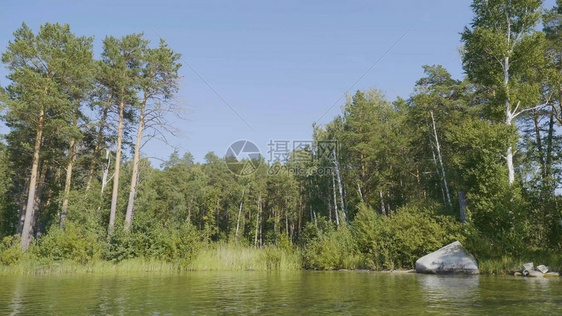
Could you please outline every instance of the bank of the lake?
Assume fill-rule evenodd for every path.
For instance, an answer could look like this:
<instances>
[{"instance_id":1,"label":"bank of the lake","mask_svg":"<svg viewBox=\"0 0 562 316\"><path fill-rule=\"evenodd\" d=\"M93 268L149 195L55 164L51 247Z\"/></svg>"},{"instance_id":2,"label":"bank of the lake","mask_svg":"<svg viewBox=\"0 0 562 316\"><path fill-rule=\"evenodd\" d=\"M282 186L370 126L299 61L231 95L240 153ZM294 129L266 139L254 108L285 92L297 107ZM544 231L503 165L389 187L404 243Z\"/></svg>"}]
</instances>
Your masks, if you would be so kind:
<instances>
[{"instance_id":1,"label":"bank of the lake","mask_svg":"<svg viewBox=\"0 0 562 316\"><path fill-rule=\"evenodd\" d=\"M185 258L174 260L164 260L142 257L126 259L119 261L110 261L98 259L82 263L72 260L55 260L37 257L31 253L27 253L17 262L10 265L0 265L0 275L38 275L79 274L83 273L94 274L151 273L196 271L232 271L298 271L302 270L333 271L370 271L400 273L413 271L415 265L408 266L392 267L384 266L378 267L370 265L366 257L357 254L344 258L330 259L331 253L324 253L322 259L327 262L333 262L335 266L328 266L323 269L309 266L308 254L301 249L272 246L263 248L255 248L232 244L211 244L201 249L191 258ZM503 256L496 258L477 258L481 274L486 275L513 275L513 271L519 271L524 262L533 262L547 265L551 271L562 271L562 254L553 253L544 253L529 253L519 259L508 256Z\"/></svg>"}]
</instances>

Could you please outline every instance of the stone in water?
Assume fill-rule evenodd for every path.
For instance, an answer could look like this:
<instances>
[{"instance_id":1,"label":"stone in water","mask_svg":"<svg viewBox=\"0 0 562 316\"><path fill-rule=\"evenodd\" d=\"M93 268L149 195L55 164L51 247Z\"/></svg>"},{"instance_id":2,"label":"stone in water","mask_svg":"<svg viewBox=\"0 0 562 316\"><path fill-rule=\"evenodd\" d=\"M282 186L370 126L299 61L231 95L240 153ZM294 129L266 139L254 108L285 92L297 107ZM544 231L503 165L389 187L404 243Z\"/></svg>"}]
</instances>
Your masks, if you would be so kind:
<instances>
[{"instance_id":1,"label":"stone in water","mask_svg":"<svg viewBox=\"0 0 562 316\"><path fill-rule=\"evenodd\" d=\"M416 261L416 273L442 274L453 273L476 274L479 274L478 266L475 258L467 252L459 241L456 241L440 249L421 258Z\"/></svg>"}]
</instances>

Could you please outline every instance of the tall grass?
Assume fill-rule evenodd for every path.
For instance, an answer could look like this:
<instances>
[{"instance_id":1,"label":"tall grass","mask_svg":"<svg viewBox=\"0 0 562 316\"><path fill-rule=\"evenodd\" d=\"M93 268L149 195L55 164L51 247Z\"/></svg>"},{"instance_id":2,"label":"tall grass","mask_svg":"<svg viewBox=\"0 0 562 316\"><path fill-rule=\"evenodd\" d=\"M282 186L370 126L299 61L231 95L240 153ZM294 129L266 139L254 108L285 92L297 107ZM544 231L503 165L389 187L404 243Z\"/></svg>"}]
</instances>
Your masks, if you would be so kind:
<instances>
[{"instance_id":1,"label":"tall grass","mask_svg":"<svg viewBox=\"0 0 562 316\"><path fill-rule=\"evenodd\" d=\"M29 275L34 274L57 274L80 273L97 273L102 274L125 273L148 272L153 272L172 271L177 269L177 263L141 258L134 258L125 260L117 263L108 261L99 260L91 262L87 264L83 264L70 260L47 262L36 260L23 261L17 264L8 266L4 265L0 266L0 274L25 274Z\"/></svg>"},{"instance_id":2,"label":"tall grass","mask_svg":"<svg viewBox=\"0 0 562 316\"><path fill-rule=\"evenodd\" d=\"M506 256L491 258L479 258L478 262L479 264L479 269L482 274L510 274L516 271L521 271L523 263L533 262L535 266L542 265L548 266L550 270L559 272L562 271L562 254L555 252L548 253L546 252L530 252L516 257Z\"/></svg>"},{"instance_id":3,"label":"tall grass","mask_svg":"<svg viewBox=\"0 0 562 316\"><path fill-rule=\"evenodd\" d=\"M190 262L184 259L172 261L144 258L134 258L116 262L97 260L84 264L71 260L63 260L59 261L45 260L26 254L19 262L11 265L0 265L0 274L56 274L79 273L94 273L98 274L183 271L238 271L253 270L257 271L276 270L293 271L302 269L301 254L295 250L272 246L259 249L232 244L211 244L200 250L195 258Z\"/></svg>"},{"instance_id":4,"label":"tall grass","mask_svg":"<svg viewBox=\"0 0 562 316\"><path fill-rule=\"evenodd\" d=\"M187 269L193 271L237 271L254 270L258 271L273 270L293 271L302 269L301 254L295 250L271 246L260 249L231 244L216 244L200 251L198 255L191 263L187 265Z\"/></svg>"}]
</instances>

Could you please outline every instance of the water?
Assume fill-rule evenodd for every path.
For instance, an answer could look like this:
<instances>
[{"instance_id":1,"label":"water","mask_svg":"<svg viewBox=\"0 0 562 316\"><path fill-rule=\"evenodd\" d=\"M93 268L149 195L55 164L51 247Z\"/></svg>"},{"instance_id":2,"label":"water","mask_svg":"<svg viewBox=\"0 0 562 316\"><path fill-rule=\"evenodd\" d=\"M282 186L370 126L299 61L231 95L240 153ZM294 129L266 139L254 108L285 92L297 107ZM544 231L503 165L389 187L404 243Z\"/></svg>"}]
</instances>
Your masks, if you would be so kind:
<instances>
[{"instance_id":1,"label":"water","mask_svg":"<svg viewBox=\"0 0 562 316\"><path fill-rule=\"evenodd\" d=\"M74 275L20 276L0 276L0 315L220 315L308 315L319 314L342 315L425 315L429 314L444 315L472 314L543 315L562 314L562 278L543 279L485 276L468 277L423 275L398 273L342 272L304 272L197 272L181 274Z\"/></svg>"}]
</instances>

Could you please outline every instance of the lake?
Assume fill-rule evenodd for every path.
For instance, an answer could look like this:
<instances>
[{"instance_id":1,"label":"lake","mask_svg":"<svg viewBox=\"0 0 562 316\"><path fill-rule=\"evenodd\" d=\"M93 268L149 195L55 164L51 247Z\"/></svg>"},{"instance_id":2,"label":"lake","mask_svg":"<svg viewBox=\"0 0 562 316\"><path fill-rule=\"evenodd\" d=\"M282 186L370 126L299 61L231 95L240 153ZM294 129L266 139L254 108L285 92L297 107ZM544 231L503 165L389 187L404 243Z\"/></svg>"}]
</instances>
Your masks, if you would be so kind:
<instances>
[{"instance_id":1,"label":"lake","mask_svg":"<svg viewBox=\"0 0 562 316\"><path fill-rule=\"evenodd\" d=\"M543 279L519 278L508 276L441 276L406 273L381 273L354 271L324 272L303 271L299 272L209 272L107 275L86 274L70 275L8 276L0 275L0 315L238 315L256 314L263 315L301 315L324 314L347 315L368 315L473 314L542 315L562 314L562 278Z\"/></svg>"}]
</instances>

